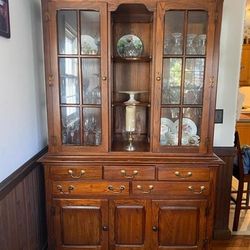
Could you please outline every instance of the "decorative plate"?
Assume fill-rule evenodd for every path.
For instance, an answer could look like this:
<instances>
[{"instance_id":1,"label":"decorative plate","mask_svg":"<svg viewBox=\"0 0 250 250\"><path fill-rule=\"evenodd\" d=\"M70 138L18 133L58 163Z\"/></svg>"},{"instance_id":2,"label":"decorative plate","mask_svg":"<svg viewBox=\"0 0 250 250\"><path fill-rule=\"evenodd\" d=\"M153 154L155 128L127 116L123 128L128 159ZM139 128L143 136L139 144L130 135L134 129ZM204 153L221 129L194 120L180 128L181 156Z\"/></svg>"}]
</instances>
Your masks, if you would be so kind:
<instances>
[{"instance_id":1,"label":"decorative plate","mask_svg":"<svg viewBox=\"0 0 250 250\"><path fill-rule=\"evenodd\" d=\"M175 132L175 129L173 121L167 118L161 118L161 135L163 135L168 132Z\"/></svg>"},{"instance_id":2,"label":"decorative plate","mask_svg":"<svg viewBox=\"0 0 250 250\"><path fill-rule=\"evenodd\" d=\"M143 48L143 44L139 37L135 36L137 35L127 34L129 35L125 35L120 38L117 43L117 51L119 56L124 57L138 57L142 54Z\"/></svg>"},{"instance_id":3,"label":"decorative plate","mask_svg":"<svg viewBox=\"0 0 250 250\"><path fill-rule=\"evenodd\" d=\"M190 135L196 135L197 133L197 127L196 125L191 119L187 118L183 118L182 121L182 134L188 135L192 136ZM176 130L177 131L178 131L179 123L179 119L178 119L174 122L174 126Z\"/></svg>"}]
</instances>

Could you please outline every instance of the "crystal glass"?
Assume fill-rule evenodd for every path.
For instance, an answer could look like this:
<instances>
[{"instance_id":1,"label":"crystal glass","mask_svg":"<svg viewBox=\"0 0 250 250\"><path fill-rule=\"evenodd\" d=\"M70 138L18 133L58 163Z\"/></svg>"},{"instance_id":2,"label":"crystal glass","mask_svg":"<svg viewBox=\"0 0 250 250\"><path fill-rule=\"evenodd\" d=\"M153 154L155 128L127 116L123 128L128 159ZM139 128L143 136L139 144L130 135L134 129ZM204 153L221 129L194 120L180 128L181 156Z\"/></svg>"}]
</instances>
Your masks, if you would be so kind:
<instances>
[{"instance_id":1,"label":"crystal glass","mask_svg":"<svg viewBox=\"0 0 250 250\"><path fill-rule=\"evenodd\" d=\"M191 55L192 55L196 54L196 50L194 46L194 40L196 36L196 34L188 34L187 37L186 53L186 54Z\"/></svg>"},{"instance_id":2,"label":"crystal glass","mask_svg":"<svg viewBox=\"0 0 250 250\"><path fill-rule=\"evenodd\" d=\"M206 53L206 34L202 34L198 36L198 41L197 39L198 43L197 50L197 54L201 55L205 55Z\"/></svg>"},{"instance_id":3,"label":"crystal glass","mask_svg":"<svg viewBox=\"0 0 250 250\"><path fill-rule=\"evenodd\" d=\"M80 143L80 121L79 108L71 107L62 107L61 110L62 133L62 143L65 144L75 144L79 145Z\"/></svg>"},{"instance_id":4,"label":"crystal glass","mask_svg":"<svg viewBox=\"0 0 250 250\"><path fill-rule=\"evenodd\" d=\"M171 54L182 54L182 42L183 38L182 37L182 33L172 33L172 35L174 39L174 44L171 50Z\"/></svg>"},{"instance_id":5,"label":"crystal glass","mask_svg":"<svg viewBox=\"0 0 250 250\"><path fill-rule=\"evenodd\" d=\"M101 144L101 139L102 135L101 128L101 109L99 108L83 108L83 144L85 145L92 146L96 146Z\"/></svg>"},{"instance_id":6,"label":"crystal glass","mask_svg":"<svg viewBox=\"0 0 250 250\"><path fill-rule=\"evenodd\" d=\"M181 78L182 70L182 59L180 58L168 58L163 60L163 72L162 93L162 104L179 104L180 102Z\"/></svg>"},{"instance_id":7,"label":"crystal glass","mask_svg":"<svg viewBox=\"0 0 250 250\"><path fill-rule=\"evenodd\" d=\"M185 64L185 68L184 89L184 104L202 104L203 94L204 77L205 63L205 59L203 58L187 58Z\"/></svg>"},{"instance_id":8,"label":"crystal glass","mask_svg":"<svg viewBox=\"0 0 250 250\"><path fill-rule=\"evenodd\" d=\"M82 71L83 91L83 103L86 104L101 104L101 97L100 76L100 59L96 58L83 58L82 61Z\"/></svg>"}]
</instances>

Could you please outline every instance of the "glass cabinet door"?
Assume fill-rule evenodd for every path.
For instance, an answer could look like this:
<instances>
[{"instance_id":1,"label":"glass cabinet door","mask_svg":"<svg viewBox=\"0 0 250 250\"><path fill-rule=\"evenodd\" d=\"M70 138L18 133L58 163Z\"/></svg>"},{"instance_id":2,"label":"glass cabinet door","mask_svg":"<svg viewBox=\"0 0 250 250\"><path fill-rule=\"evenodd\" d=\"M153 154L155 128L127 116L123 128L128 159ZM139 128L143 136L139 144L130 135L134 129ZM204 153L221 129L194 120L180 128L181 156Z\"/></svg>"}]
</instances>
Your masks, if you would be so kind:
<instances>
[{"instance_id":1,"label":"glass cabinet door","mask_svg":"<svg viewBox=\"0 0 250 250\"><path fill-rule=\"evenodd\" d=\"M213 32L210 32L212 23L209 19L209 6L195 5L195 0L192 8L181 4L175 4L175 7L171 7L171 4L163 3L159 4L157 8L157 27L162 27L162 35L156 36L156 65L155 100L160 100L155 103L155 109L154 134L157 141L153 145L155 151L168 151L175 148L186 150L186 152L196 152L206 150L204 145L207 131L205 131L205 125L209 112L209 91L206 86L208 74L211 70L211 64L209 64L209 59L211 62L211 44L207 41L212 41Z\"/></svg>"},{"instance_id":2,"label":"glass cabinet door","mask_svg":"<svg viewBox=\"0 0 250 250\"><path fill-rule=\"evenodd\" d=\"M57 52L53 57L55 62L52 66L53 75L58 75L58 90L59 96L55 96L58 103L58 116L60 120L60 128L56 126L55 133L58 138L58 145L65 149L80 148L90 151L99 148L100 152L107 150L107 125L104 121L107 109L107 61L107 32L103 29L106 29L107 17L106 4L104 3L97 6L89 4L79 3L76 8L69 3L53 3L51 6L52 16L54 17L51 33L57 34L56 38L52 40L53 45L57 47ZM57 120L54 124L58 124Z\"/></svg>"}]
</instances>

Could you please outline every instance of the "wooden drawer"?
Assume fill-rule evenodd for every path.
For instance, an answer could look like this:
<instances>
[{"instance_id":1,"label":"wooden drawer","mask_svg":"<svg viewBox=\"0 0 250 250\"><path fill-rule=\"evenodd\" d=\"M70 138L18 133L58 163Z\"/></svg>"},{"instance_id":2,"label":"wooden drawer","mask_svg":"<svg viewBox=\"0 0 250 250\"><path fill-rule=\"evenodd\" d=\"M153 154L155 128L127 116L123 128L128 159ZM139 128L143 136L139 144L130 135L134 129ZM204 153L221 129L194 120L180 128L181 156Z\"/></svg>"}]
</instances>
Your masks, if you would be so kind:
<instances>
[{"instance_id":1,"label":"wooden drawer","mask_svg":"<svg viewBox=\"0 0 250 250\"><path fill-rule=\"evenodd\" d=\"M102 179L102 166L53 166L52 168L51 166L50 172L51 178L54 180L76 180L95 179Z\"/></svg>"},{"instance_id":2,"label":"wooden drawer","mask_svg":"<svg viewBox=\"0 0 250 250\"><path fill-rule=\"evenodd\" d=\"M158 176L158 180L180 181L209 181L210 177L210 173L209 168L201 167L184 167L160 166L157 168Z\"/></svg>"},{"instance_id":3,"label":"wooden drawer","mask_svg":"<svg viewBox=\"0 0 250 250\"><path fill-rule=\"evenodd\" d=\"M135 195L143 194L144 195L146 194L154 196L156 195L167 196L206 196L209 194L210 190L209 182L168 182L140 181L134 181L132 184L132 193Z\"/></svg>"},{"instance_id":4,"label":"wooden drawer","mask_svg":"<svg viewBox=\"0 0 250 250\"><path fill-rule=\"evenodd\" d=\"M104 166L104 179L122 179L133 180L131 179L140 180L154 180L155 178L155 167L153 166Z\"/></svg>"},{"instance_id":5,"label":"wooden drawer","mask_svg":"<svg viewBox=\"0 0 250 250\"><path fill-rule=\"evenodd\" d=\"M128 195L129 193L129 182L115 182L107 181L109 182L103 181L105 182L95 181L90 182L86 181L82 182L64 181L55 181L54 183L53 181L52 194L55 195L71 195L69 196L78 195L103 195L101 196L110 195Z\"/></svg>"}]
</instances>

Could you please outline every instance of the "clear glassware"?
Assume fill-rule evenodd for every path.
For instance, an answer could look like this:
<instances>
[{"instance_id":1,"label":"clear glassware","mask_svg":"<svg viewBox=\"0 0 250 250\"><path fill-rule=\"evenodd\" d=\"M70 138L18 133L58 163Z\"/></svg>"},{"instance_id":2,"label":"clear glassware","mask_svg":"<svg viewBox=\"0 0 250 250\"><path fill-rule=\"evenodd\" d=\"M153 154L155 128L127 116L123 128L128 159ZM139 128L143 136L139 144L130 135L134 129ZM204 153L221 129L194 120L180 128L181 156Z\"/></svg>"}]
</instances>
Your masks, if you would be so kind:
<instances>
[{"instance_id":1,"label":"clear glassware","mask_svg":"<svg viewBox=\"0 0 250 250\"><path fill-rule=\"evenodd\" d=\"M172 49L173 43L172 38L166 38L164 44L164 54L170 54Z\"/></svg>"},{"instance_id":2,"label":"clear glassware","mask_svg":"<svg viewBox=\"0 0 250 250\"><path fill-rule=\"evenodd\" d=\"M198 36L198 43L197 50L197 54L201 55L205 55L206 53L206 34L202 34Z\"/></svg>"},{"instance_id":3,"label":"clear glassware","mask_svg":"<svg viewBox=\"0 0 250 250\"><path fill-rule=\"evenodd\" d=\"M194 40L196 36L196 34L187 34L187 43L186 50L186 54L191 55L193 55L197 53L195 48L194 45Z\"/></svg>"},{"instance_id":4,"label":"clear glassware","mask_svg":"<svg viewBox=\"0 0 250 250\"><path fill-rule=\"evenodd\" d=\"M174 44L171 50L171 54L182 54L182 33L172 33L172 35L174 38Z\"/></svg>"}]
</instances>

